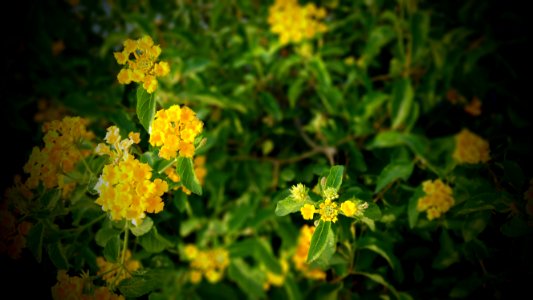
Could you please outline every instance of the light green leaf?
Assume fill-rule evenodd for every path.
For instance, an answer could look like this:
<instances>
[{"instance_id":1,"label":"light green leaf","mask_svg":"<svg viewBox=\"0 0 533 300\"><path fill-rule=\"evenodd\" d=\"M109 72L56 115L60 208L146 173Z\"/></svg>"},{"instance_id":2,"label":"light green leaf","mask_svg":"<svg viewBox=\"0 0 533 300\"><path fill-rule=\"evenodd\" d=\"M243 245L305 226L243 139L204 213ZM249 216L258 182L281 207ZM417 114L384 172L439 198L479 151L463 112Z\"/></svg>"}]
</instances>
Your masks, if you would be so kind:
<instances>
[{"instance_id":1,"label":"light green leaf","mask_svg":"<svg viewBox=\"0 0 533 300\"><path fill-rule=\"evenodd\" d=\"M300 210L306 202L302 201L297 201L290 197L285 198L285 199L278 201L275 211L276 216L284 216L289 214L292 213L300 211Z\"/></svg>"},{"instance_id":2,"label":"light green leaf","mask_svg":"<svg viewBox=\"0 0 533 300\"><path fill-rule=\"evenodd\" d=\"M326 248L327 244L329 231L331 230L331 222L329 221L326 222L321 220L315 230L311 239L310 247L308 253L307 259L307 263L311 263L319 258Z\"/></svg>"},{"instance_id":3,"label":"light green leaf","mask_svg":"<svg viewBox=\"0 0 533 300\"><path fill-rule=\"evenodd\" d=\"M196 176L194 171L193 162L191 158L182 157L180 156L177 160L177 172L180 177L182 182L184 186L192 192L198 195L202 195L202 188L199 181Z\"/></svg>"},{"instance_id":4,"label":"light green leaf","mask_svg":"<svg viewBox=\"0 0 533 300\"><path fill-rule=\"evenodd\" d=\"M152 122L155 115L156 102L152 94L150 94L140 85L137 89L137 94L136 92L137 97L136 112L139 120L141 124L147 132L150 132L150 127Z\"/></svg>"},{"instance_id":5,"label":"light green leaf","mask_svg":"<svg viewBox=\"0 0 533 300\"><path fill-rule=\"evenodd\" d=\"M339 189L342 183L344 168L344 166L340 165L336 165L331 168L326 180L326 187L332 187L336 189L337 190Z\"/></svg>"},{"instance_id":6,"label":"light green leaf","mask_svg":"<svg viewBox=\"0 0 533 300\"><path fill-rule=\"evenodd\" d=\"M402 160L401 162L392 162L385 167L380 174L377 180L377 184L374 192L377 193L381 191L384 187L398 179L408 180L413 170L414 166L412 161L407 162Z\"/></svg>"},{"instance_id":7,"label":"light green leaf","mask_svg":"<svg viewBox=\"0 0 533 300\"><path fill-rule=\"evenodd\" d=\"M136 236L141 236L145 234L150 231L153 226L153 222L151 218L147 216L143 219L141 224L139 224L136 226L131 226L130 228L132 233Z\"/></svg>"},{"instance_id":8,"label":"light green leaf","mask_svg":"<svg viewBox=\"0 0 533 300\"><path fill-rule=\"evenodd\" d=\"M408 220L409 226L412 230L416 225L418 219L419 213L419 212L417 208L418 203L418 199L424 195L424 193L421 186L419 186L415 191L409 200L407 210Z\"/></svg>"},{"instance_id":9,"label":"light green leaf","mask_svg":"<svg viewBox=\"0 0 533 300\"><path fill-rule=\"evenodd\" d=\"M405 126L405 121L408 119L411 112L414 98L414 92L410 80L405 78L401 78L396 81L393 88L392 95L392 101L391 105L392 115L392 128L395 129L401 128Z\"/></svg>"}]
</instances>

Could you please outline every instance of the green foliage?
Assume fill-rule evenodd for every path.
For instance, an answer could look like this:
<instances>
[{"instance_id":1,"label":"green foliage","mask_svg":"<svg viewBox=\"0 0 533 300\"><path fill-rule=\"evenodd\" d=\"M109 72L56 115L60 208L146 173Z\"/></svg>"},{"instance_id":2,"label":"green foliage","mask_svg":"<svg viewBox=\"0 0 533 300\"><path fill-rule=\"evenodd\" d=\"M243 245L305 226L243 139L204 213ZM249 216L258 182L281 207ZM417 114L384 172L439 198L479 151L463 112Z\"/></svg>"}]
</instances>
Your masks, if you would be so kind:
<instances>
[{"instance_id":1,"label":"green foliage","mask_svg":"<svg viewBox=\"0 0 533 300\"><path fill-rule=\"evenodd\" d=\"M3 187L5 191L0 212L0 252L7 288L25 282L37 282L34 290L48 296L60 269L70 276L87 276L93 287L103 286L130 299L399 299L516 297L527 290L527 279L532 277L533 167L530 160L532 145L527 58L527 9L516 3L504 6L497 1L436 2L428 1L299 1L325 10L326 31L298 42L281 43L269 22L269 10L275 1L38 1L12 11L20 17L7 28L18 27L22 30L6 39L6 62L2 129L7 133ZM97 201L101 195L104 166L116 164L123 156L99 155L97 145L106 142L106 129L115 124L124 140L130 132L140 133L140 142L129 145L128 155L151 167L146 180L164 182L168 187L158 202L145 196L139 220L128 217L136 204L131 204L117 220L107 211ZM192 108L204 129L194 140L194 157L160 158L161 147L150 142L151 128L156 112L174 105ZM119 70L134 66L118 64L113 54L123 50L127 39L135 40L147 35L162 49L157 61L169 62L170 74L157 77L157 89L149 94L140 82L118 84ZM69 115L85 118L93 139L76 139L67 154L46 137L45 123ZM483 142L461 142L456 135L466 128L488 144L490 159L472 163L463 163L456 150ZM129 275L109 284L99 272L102 259ZM41 148L55 146L42 170L35 163L26 165L34 147ZM43 180L32 186L29 177L42 175L53 168L56 184L50 188ZM127 249L140 268L125 271ZM128 187L146 196L153 190L138 183ZM427 186L439 180L446 186L436 192ZM132 196L122 190L116 194L117 203ZM186 137L176 123L176 134L164 139ZM119 182L141 175L127 171ZM475 156L483 151L467 148L464 153ZM212 249L222 249L227 256L216 256ZM150 69L155 63L144 61L140 67ZM298 183L305 187L303 197L296 189ZM64 158L59 164L50 163L55 157ZM449 207L441 202L452 197ZM302 227L313 232L305 237ZM82 152L82 160L72 159Z\"/></svg>"}]
</instances>

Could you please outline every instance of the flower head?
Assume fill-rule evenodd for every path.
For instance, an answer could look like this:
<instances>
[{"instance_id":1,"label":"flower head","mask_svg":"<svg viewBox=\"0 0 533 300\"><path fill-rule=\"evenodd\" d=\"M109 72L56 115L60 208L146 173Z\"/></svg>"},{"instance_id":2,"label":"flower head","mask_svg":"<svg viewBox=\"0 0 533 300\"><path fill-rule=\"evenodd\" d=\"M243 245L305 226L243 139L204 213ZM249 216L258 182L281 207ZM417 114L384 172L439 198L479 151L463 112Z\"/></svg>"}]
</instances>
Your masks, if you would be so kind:
<instances>
[{"instance_id":1,"label":"flower head","mask_svg":"<svg viewBox=\"0 0 533 300\"><path fill-rule=\"evenodd\" d=\"M300 210L300 211L302 215L305 220L312 220L315 212L315 206L311 204L304 204L304 205Z\"/></svg>"},{"instance_id":2,"label":"flower head","mask_svg":"<svg viewBox=\"0 0 533 300\"><path fill-rule=\"evenodd\" d=\"M327 12L322 8L318 8L312 3L302 6L299 5L297 0L276 0L274 4L269 9L269 13L268 22L270 26L270 30L274 33L279 35L280 43L285 44L292 42L297 43L305 39L310 39L319 33L325 32L327 28L322 22Z\"/></svg>"},{"instance_id":3,"label":"flower head","mask_svg":"<svg viewBox=\"0 0 533 300\"><path fill-rule=\"evenodd\" d=\"M327 199L322 203L320 205L319 213L321 216L321 220L324 221L330 221L334 223L337 221L338 210L337 206L338 206L336 202L332 202L331 200Z\"/></svg>"},{"instance_id":4,"label":"flower head","mask_svg":"<svg viewBox=\"0 0 533 300\"><path fill-rule=\"evenodd\" d=\"M151 127L149 143L153 146L160 147L159 156L169 160L179 155L185 157L193 157L195 149L194 143L196 137L203 131L203 124L196 116L195 112L186 106L182 107L174 105L166 109L159 110L156 114Z\"/></svg>"},{"instance_id":5,"label":"flower head","mask_svg":"<svg viewBox=\"0 0 533 300\"><path fill-rule=\"evenodd\" d=\"M297 183L299 184L292 186L290 190L291 196L294 200L301 202L306 200L308 197L308 190L309 190L306 186L301 183Z\"/></svg>"},{"instance_id":6,"label":"flower head","mask_svg":"<svg viewBox=\"0 0 533 300\"><path fill-rule=\"evenodd\" d=\"M197 252L192 259L190 265L190 279L192 283L199 283L204 276L210 283L215 283L221 280L223 276L224 271L229 265L229 254L226 249L220 248L213 248L215 249L201 250L197 250Z\"/></svg>"},{"instance_id":7,"label":"flower head","mask_svg":"<svg viewBox=\"0 0 533 300\"><path fill-rule=\"evenodd\" d=\"M168 63L164 61L156 62L161 52L161 49L159 45L155 45L151 37L145 36L137 40L133 40L129 39L124 42L124 47L123 51L114 53L114 56L118 64L125 66L119 73L117 77L120 84L128 84L133 81L133 82L142 83L145 90L149 93L153 93L157 87L158 83L156 78L164 76L168 74L170 70Z\"/></svg>"},{"instance_id":8,"label":"flower head","mask_svg":"<svg viewBox=\"0 0 533 300\"><path fill-rule=\"evenodd\" d=\"M427 216L429 220L439 217L446 212L452 207L454 203L453 192L450 186L444 183L439 179L433 181L429 180L422 182L423 189L425 196L418 199L417 210L420 211L427 211Z\"/></svg>"},{"instance_id":9,"label":"flower head","mask_svg":"<svg viewBox=\"0 0 533 300\"><path fill-rule=\"evenodd\" d=\"M132 272L137 270L142 267L140 261L136 260L131 257L131 251L127 248L125 255L125 259L124 264L108 262L105 258L101 257L97 257L96 262L99 269L96 275L100 275L108 284L117 284L121 281L127 278L130 278Z\"/></svg>"},{"instance_id":10,"label":"flower head","mask_svg":"<svg viewBox=\"0 0 533 300\"><path fill-rule=\"evenodd\" d=\"M490 150L488 142L479 136L471 132L467 129L462 129L455 137L456 144L454 154L453 152L453 157L458 163L474 164L482 162L482 163L486 162L490 160L490 156L489 154Z\"/></svg>"}]
</instances>

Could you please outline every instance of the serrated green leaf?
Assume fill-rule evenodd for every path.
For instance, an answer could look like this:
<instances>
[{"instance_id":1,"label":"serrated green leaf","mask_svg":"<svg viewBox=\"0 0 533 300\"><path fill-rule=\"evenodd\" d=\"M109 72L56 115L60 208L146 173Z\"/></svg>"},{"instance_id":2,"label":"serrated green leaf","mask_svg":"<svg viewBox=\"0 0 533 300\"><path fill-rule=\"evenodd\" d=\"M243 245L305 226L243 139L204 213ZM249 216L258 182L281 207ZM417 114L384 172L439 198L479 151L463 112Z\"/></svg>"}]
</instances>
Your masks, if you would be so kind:
<instances>
[{"instance_id":1,"label":"serrated green leaf","mask_svg":"<svg viewBox=\"0 0 533 300\"><path fill-rule=\"evenodd\" d=\"M326 248L328 239L328 235L331 229L331 221L325 221L327 222L321 220L315 230L311 239L310 246L308 253L307 259L307 263L311 263L319 258Z\"/></svg>"},{"instance_id":2,"label":"serrated green leaf","mask_svg":"<svg viewBox=\"0 0 533 300\"><path fill-rule=\"evenodd\" d=\"M123 279L118 286L118 288L123 296L128 297L137 298L147 294L152 291L160 287L165 282L165 278L168 278L168 273L163 271L149 270L147 272L139 273L134 274L131 278Z\"/></svg>"},{"instance_id":3,"label":"serrated green leaf","mask_svg":"<svg viewBox=\"0 0 533 300\"><path fill-rule=\"evenodd\" d=\"M172 243L159 234L156 227L152 227L152 229L147 233L139 237L139 242L146 251L150 253L158 253L164 251L167 247L172 247Z\"/></svg>"},{"instance_id":4,"label":"serrated green leaf","mask_svg":"<svg viewBox=\"0 0 533 300\"><path fill-rule=\"evenodd\" d=\"M99 246L104 247L110 239L114 237L118 237L120 235L120 231L116 230L118 229L111 228L101 227L96 234L95 239L96 242Z\"/></svg>"},{"instance_id":5,"label":"serrated green leaf","mask_svg":"<svg viewBox=\"0 0 533 300\"><path fill-rule=\"evenodd\" d=\"M38 222L38 223L31 227L27 237L27 245L29 249L37 261L38 262L40 263L42 259L42 253L44 234L44 225L40 222Z\"/></svg>"},{"instance_id":6,"label":"serrated green leaf","mask_svg":"<svg viewBox=\"0 0 533 300\"><path fill-rule=\"evenodd\" d=\"M69 264L62 245L58 240L57 242L51 243L47 246L47 251L50 259L57 269L61 269L66 270L69 268Z\"/></svg>"},{"instance_id":7,"label":"serrated green leaf","mask_svg":"<svg viewBox=\"0 0 533 300\"><path fill-rule=\"evenodd\" d=\"M106 260L110 262L117 262L118 260L119 255L120 251L120 237L118 236L112 236L107 242L104 248L103 253Z\"/></svg>"},{"instance_id":8,"label":"serrated green leaf","mask_svg":"<svg viewBox=\"0 0 533 300\"><path fill-rule=\"evenodd\" d=\"M136 110L137 116L141 124L147 132L150 132L150 127L152 122L155 115L156 103L155 99L152 94L149 94L140 84L137 90L136 95L137 99Z\"/></svg>"},{"instance_id":9,"label":"serrated green leaf","mask_svg":"<svg viewBox=\"0 0 533 300\"><path fill-rule=\"evenodd\" d=\"M392 162L385 167L380 174L377 180L377 184L374 193L380 192L384 187L398 179L408 180L414 168L414 164L412 161L406 162L402 161L400 162Z\"/></svg>"},{"instance_id":10,"label":"serrated green leaf","mask_svg":"<svg viewBox=\"0 0 533 300\"><path fill-rule=\"evenodd\" d=\"M132 235L138 236L138 237L143 235L150 231L153 226L153 222L151 218L149 217L145 217L142 221L142 223L137 225L138 226L130 226L131 232L134 234Z\"/></svg>"},{"instance_id":11,"label":"serrated green leaf","mask_svg":"<svg viewBox=\"0 0 533 300\"><path fill-rule=\"evenodd\" d=\"M202 188L198 179L195 174L194 169L193 162L191 158L183 157L179 156L177 160L177 172L181 179L182 184L189 190L193 193L198 195L202 195Z\"/></svg>"}]
</instances>

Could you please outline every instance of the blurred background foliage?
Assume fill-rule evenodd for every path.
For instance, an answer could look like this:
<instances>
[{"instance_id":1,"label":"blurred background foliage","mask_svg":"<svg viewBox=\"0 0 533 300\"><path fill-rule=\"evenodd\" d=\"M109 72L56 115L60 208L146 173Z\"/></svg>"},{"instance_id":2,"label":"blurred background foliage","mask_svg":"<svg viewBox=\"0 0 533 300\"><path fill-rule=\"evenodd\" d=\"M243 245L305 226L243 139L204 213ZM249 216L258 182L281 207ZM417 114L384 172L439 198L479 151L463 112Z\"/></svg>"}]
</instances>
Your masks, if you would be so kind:
<instances>
[{"instance_id":1,"label":"blurred background foliage","mask_svg":"<svg viewBox=\"0 0 533 300\"><path fill-rule=\"evenodd\" d=\"M172 73L161 79L154 95L160 109L174 104L189 105L202 120L207 143L198 154L206 156L206 174L203 196L179 194L167 201L164 212L152 217L159 232L174 245L218 243L229 248L231 264L225 280L213 287L204 282L198 287L168 285L156 290L150 300L177 293L191 297L260 298L372 299L386 295L419 299L479 297L504 298L526 291L532 275L532 213L524 193L530 188L532 142L529 75L531 69L530 18L521 1L418 1L414 0L314 1L326 10L326 32L304 43L281 45L267 23L270 1L94 1L64 1L18 1L3 12L4 32L3 129L6 134L2 188L11 186L14 174L20 174L33 146L40 144L42 122L66 115L79 115L91 119L90 129L103 138L107 127L114 124L126 132L139 131L144 142L148 136L135 115L135 87L119 85L115 77L120 69L113 56L125 39L150 35L163 50L160 57L170 63ZM349 223L338 221L337 252L328 263L325 281L306 281L294 269L283 287L263 291L257 276L266 260L269 270L281 268L268 261L294 249L300 227L306 223L299 214L277 217L273 210L291 186L301 181L310 187L335 164L346 167L342 192L378 205L379 215L373 224L357 223L357 237L349 235ZM414 211L421 181L440 178L453 184L456 204L443 218L431 221ZM22 281L47 295L55 282L56 267L44 258L40 265L31 260L5 261L13 287ZM487 164L459 165L453 161L454 135L466 127L489 142L491 159ZM148 251L143 262L153 267L164 263L179 274L189 266L167 251ZM338 254L348 250L351 261ZM90 244L95 256L102 249ZM71 267L84 268L72 259ZM349 273L347 265L359 272ZM94 238L97 228L87 236Z\"/></svg>"}]
</instances>

